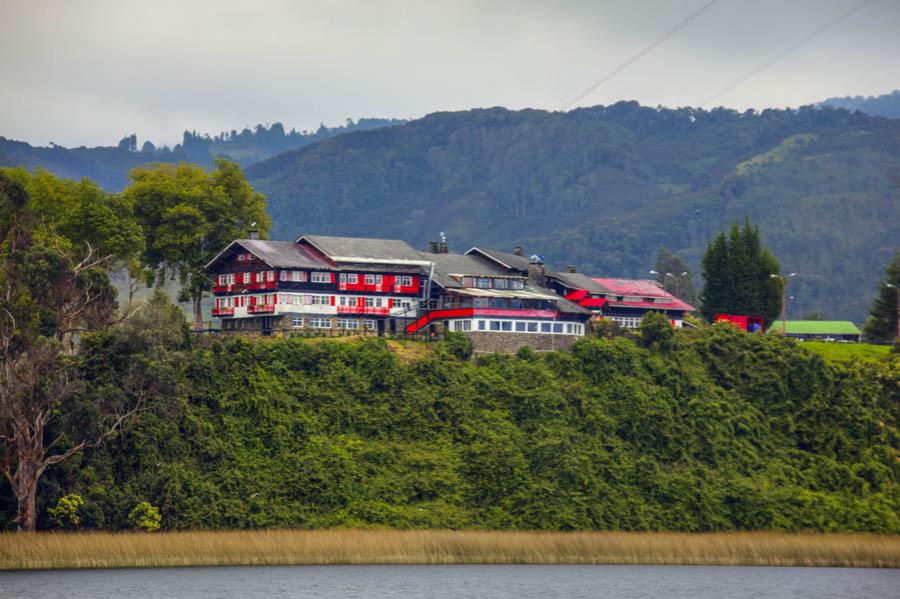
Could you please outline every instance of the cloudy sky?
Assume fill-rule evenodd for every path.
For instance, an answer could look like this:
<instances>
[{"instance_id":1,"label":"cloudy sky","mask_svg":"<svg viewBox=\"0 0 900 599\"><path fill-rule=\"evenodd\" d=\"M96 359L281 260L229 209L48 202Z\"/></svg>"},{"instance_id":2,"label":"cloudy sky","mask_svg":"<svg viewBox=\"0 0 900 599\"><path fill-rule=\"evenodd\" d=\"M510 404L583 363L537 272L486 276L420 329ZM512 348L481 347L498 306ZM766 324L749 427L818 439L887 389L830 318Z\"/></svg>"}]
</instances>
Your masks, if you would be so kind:
<instances>
[{"instance_id":1,"label":"cloudy sky","mask_svg":"<svg viewBox=\"0 0 900 599\"><path fill-rule=\"evenodd\" d=\"M367 116L413 118L432 112L490 106L558 108L709 0L528 1L461 0L440 2L247 0L188 1L0 0L0 135L41 145L112 145L129 132L158 143L177 144L184 129L211 133L278 121L301 130ZM697 105L746 72L856 4L859 0L720 0L689 25L577 104L590 106L634 98L643 104L673 106ZM715 103L736 108L801 105L834 96L882 94L900 87L900 0L874 0L753 79L720 97Z\"/></svg>"}]
</instances>

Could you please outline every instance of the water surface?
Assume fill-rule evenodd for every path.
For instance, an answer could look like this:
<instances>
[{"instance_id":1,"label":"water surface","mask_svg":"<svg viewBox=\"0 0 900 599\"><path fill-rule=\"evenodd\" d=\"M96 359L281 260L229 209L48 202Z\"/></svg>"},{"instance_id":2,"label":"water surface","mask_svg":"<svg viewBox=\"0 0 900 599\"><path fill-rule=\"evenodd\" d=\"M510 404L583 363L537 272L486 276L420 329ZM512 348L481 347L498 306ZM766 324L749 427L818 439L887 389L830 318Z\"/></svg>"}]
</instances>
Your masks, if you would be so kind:
<instances>
[{"instance_id":1,"label":"water surface","mask_svg":"<svg viewBox=\"0 0 900 599\"><path fill-rule=\"evenodd\" d=\"M0 597L21 599L80 598L243 599L295 598L356 599L402 598L406 599L529 598L569 599L586 598L657 599L781 598L802 599L857 598L900 599L900 570L821 568L721 567L711 566L477 566L459 565L455 566L307 566L174 568L0 572Z\"/></svg>"}]
</instances>

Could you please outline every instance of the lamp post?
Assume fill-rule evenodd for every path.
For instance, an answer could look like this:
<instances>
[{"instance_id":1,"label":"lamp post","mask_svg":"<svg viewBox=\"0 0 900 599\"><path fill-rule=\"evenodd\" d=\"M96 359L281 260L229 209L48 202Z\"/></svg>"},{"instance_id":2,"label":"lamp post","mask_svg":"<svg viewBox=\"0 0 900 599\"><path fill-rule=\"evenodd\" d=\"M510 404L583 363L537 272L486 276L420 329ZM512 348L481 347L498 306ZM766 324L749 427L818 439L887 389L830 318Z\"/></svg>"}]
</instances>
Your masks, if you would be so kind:
<instances>
[{"instance_id":1,"label":"lamp post","mask_svg":"<svg viewBox=\"0 0 900 599\"><path fill-rule=\"evenodd\" d=\"M677 280L679 277L683 277L689 274L686 270L679 275L676 275L669 272L664 273L663 287L664 291L668 293L667 289L667 285L668 277L672 276L671 277ZM660 274L659 272L651 269L648 273L659 276ZM664 313L668 321L668 308L665 308Z\"/></svg>"},{"instance_id":2,"label":"lamp post","mask_svg":"<svg viewBox=\"0 0 900 599\"><path fill-rule=\"evenodd\" d=\"M776 274L770 274L770 278L777 278L781 280L782 286L782 303L781 316L782 334L786 336L786 288L788 279L797 275L798 273L794 272L785 276Z\"/></svg>"},{"instance_id":3,"label":"lamp post","mask_svg":"<svg viewBox=\"0 0 900 599\"><path fill-rule=\"evenodd\" d=\"M896 340L900 342L900 286L890 283L886 283L885 286L889 288L893 288L896 292L897 304L896 327Z\"/></svg>"}]
</instances>

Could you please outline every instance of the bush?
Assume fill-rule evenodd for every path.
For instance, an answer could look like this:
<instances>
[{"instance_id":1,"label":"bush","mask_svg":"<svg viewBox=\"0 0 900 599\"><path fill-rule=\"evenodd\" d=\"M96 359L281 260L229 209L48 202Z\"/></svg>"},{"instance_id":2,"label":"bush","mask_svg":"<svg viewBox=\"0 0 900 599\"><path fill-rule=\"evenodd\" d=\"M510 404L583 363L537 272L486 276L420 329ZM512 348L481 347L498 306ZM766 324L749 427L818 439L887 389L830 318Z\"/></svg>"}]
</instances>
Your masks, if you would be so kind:
<instances>
[{"instance_id":1,"label":"bush","mask_svg":"<svg viewBox=\"0 0 900 599\"><path fill-rule=\"evenodd\" d=\"M158 508L143 500L135 506L128 516L128 522L133 528L147 532L156 532L160 527L161 518Z\"/></svg>"},{"instance_id":2,"label":"bush","mask_svg":"<svg viewBox=\"0 0 900 599\"><path fill-rule=\"evenodd\" d=\"M642 321L640 329L641 333L641 343L644 347L666 351L670 350L672 346L675 331L671 323L663 314L651 312L645 315Z\"/></svg>"},{"instance_id":3,"label":"bush","mask_svg":"<svg viewBox=\"0 0 900 599\"><path fill-rule=\"evenodd\" d=\"M78 511L83 507L85 503L82 497L74 493L70 493L60 498L55 507L51 507L48 511L51 519L55 525L64 530L73 530L79 527L81 523L81 518Z\"/></svg>"}]
</instances>

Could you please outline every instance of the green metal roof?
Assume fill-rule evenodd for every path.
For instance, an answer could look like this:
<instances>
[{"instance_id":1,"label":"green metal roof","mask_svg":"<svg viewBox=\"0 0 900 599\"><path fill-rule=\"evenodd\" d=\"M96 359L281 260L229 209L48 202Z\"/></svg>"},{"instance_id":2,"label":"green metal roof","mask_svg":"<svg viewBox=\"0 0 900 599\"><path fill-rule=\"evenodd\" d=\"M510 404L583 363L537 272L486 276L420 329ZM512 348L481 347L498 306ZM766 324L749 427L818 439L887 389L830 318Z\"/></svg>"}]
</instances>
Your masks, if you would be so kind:
<instances>
[{"instance_id":1,"label":"green metal roof","mask_svg":"<svg viewBox=\"0 0 900 599\"><path fill-rule=\"evenodd\" d=\"M849 321L838 321L788 320L786 323L786 334L847 335L857 335L861 334L860 329L853 323ZM772 332L780 332L782 329L781 320L772 323L768 330Z\"/></svg>"}]
</instances>

